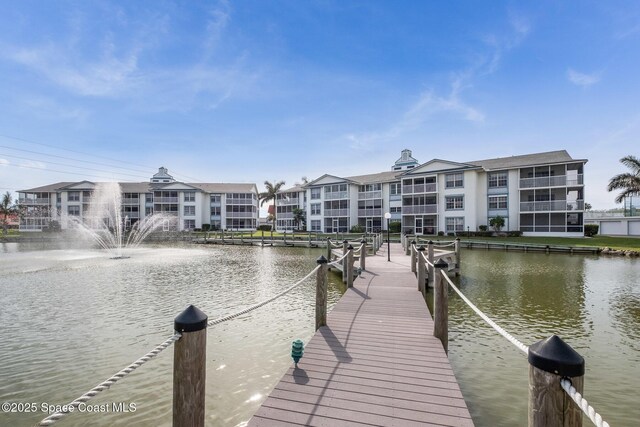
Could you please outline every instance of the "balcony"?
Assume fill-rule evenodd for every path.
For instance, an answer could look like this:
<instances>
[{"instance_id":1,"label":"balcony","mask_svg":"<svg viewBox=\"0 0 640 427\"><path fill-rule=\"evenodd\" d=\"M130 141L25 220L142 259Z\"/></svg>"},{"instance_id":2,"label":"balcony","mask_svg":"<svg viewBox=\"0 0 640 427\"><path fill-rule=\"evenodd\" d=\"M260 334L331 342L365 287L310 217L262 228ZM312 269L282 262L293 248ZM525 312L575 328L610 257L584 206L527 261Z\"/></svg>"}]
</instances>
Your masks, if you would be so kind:
<instances>
[{"instance_id":1,"label":"balcony","mask_svg":"<svg viewBox=\"0 0 640 427\"><path fill-rule=\"evenodd\" d=\"M382 208L366 208L364 209L358 209L358 216L361 217L381 217L382 215Z\"/></svg>"},{"instance_id":2,"label":"balcony","mask_svg":"<svg viewBox=\"0 0 640 427\"><path fill-rule=\"evenodd\" d=\"M412 194L431 193L437 191L437 183L426 183L428 184L405 185L402 188L402 194Z\"/></svg>"},{"instance_id":3,"label":"balcony","mask_svg":"<svg viewBox=\"0 0 640 427\"><path fill-rule=\"evenodd\" d=\"M433 204L429 205L422 205L402 206L402 215L427 214L433 214L437 213L437 204Z\"/></svg>"},{"instance_id":4,"label":"balcony","mask_svg":"<svg viewBox=\"0 0 640 427\"><path fill-rule=\"evenodd\" d=\"M140 201L140 199L138 198L123 198L122 201L123 204L131 204L138 205Z\"/></svg>"},{"instance_id":5,"label":"balcony","mask_svg":"<svg viewBox=\"0 0 640 427\"><path fill-rule=\"evenodd\" d=\"M180 201L178 197L154 197L154 203L159 204L165 203L166 204L176 204Z\"/></svg>"},{"instance_id":6,"label":"balcony","mask_svg":"<svg viewBox=\"0 0 640 427\"><path fill-rule=\"evenodd\" d=\"M338 192L325 192L324 199L326 200L347 199L349 198L349 192L347 191L342 191Z\"/></svg>"},{"instance_id":7,"label":"balcony","mask_svg":"<svg viewBox=\"0 0 640 427\"><path fill-rule=\"evenodd\" d=\"M253 205L255 201L254 199L250 198L227 198L226 201L226 205Z\"/></svg>"},{"instance_id":8,"label":"balcony","mask_svg":"<svg viewBox=\"0 0 640 427\"><path fill-rule=\"evenodd\" d=\"M358 194L358 198L359 200L368 199L381 199L382 197L382 192L380 191L371 191L367 192L359 192Z\"/></svg>"},{"instance_id":9,"label":"balcony","mask_svg":"<svg viewBox=\"0 0 640 427\"><path fill-rule=\"evenodd\" d=\"M30 205L47 205L49 204L51 199L47 198L20 198L19 200L19 204Z\"/></svg>"},{"instance_id":10,"label":"balcony","mask_svg":"<svg viewBox=\"0 0 640 427\"><path fill-rule=\"evenodd\" d=\"M227 218L253 218L257 215L256 214L252 212L227 212L226 215Z\"/></svg>"},{"instance_id":11,"label":"balcony","mask_svg":"<svg viewBox=\"0 0 640 427\"><path fill-rule=\"evenodd\" d=\"M285 212L283 213L277 213L276 215L277 219L293 219L294 216L292 212Z\"/></svg>"},{"instance_id":12,"label":"balcony","mask_svg":"<svg viewBox=\"0 0 640 427\"><path fill-rule=\"evenodd\" d=\"M584 210L584 201L582 200L573 201L561 200L555 200L553 201L546 201L524 202L520 202L520 212L525 212L557 211L580 211Z\"/></svg>"},{"instance_id":13,"label":"balcony","mask_svg":"<svg viewBox=\"0 0 640 427\"><path fill-rule=\"evenodd\" d=\"M325 209L324 214L325 217L348 217L349 215L349 209Z\"/></svg>"},{"instance_id":14,"label":"balcony","mask_svg":"<svg viewBox=\"0 0 640 427\"><path fill-rule=\"evenodd\" d=\"M277 201L277 205L298 205L300 199L296 198L284 198L282 199L278 199Z\"/></svg>"},{"instance_id":15,"label":"balcony","mask_svg":"<svg viewBox=\"0 0 640 427\"><path fill-rule=\"evenodd\" d=\"M573 175L569 176L565 175L530 178L526 178L520 179L520 189L527 188L550 187L579 186L583 185L583 174Z\"/></svg>"}]
</instances>

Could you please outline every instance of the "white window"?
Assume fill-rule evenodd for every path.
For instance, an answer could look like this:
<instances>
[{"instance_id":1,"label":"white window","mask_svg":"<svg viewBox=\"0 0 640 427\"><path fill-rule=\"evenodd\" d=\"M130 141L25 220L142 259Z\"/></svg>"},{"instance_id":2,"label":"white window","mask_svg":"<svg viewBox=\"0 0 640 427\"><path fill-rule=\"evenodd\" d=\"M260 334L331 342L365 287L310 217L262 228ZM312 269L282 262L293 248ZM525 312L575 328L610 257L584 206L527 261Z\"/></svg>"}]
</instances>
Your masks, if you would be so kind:
<instances>
[{"instance_id":1,"label":"white window","mask_svg":"<svg viewBox=\"0 0 640 427\"><path fill-rule=\"evenodd\" d=\"M494 188L507 187L508 178L507 172L494 172L496 173L491 173L489 174L488 183L489 188Z\"/></svg>"},{"instance_id":2,"label":"white window","mask_svg":"<svg viewBox=\"0 0 640 427\"><path fill-rule=\"evenodd\" d=\"M390 195L401 195L401 184L399 183L391 183L390 186Z\"/></svg>"},{"instance_id":3,"label":"white window","mask_svg":"<svg viewBox=\"0 0 640 427\"><path fill-rule=\"evenodd\" d=\"M80 192L78 191L71 191L69 192L68 193L68 201L79 201L80 199Z\"/></svg>"},{"instance_id":4,"label":"white window","mask_svg":"<svg viewBox=\"0 0 640 427\"><path fill-rule=\"evenodd\" d=\"M446 217L445 219L446 231L449 232L460 232L464 231L464 217Z\"/></svg>"},{"instance_id":5,"label":"white window","mask_svg":"<svg viewBox=\"0 0 640 427\"><path fill-rule=\"evenodd\" d=\"M211 208L211 216L220 216L221 214L221 207L219 206L214 206L212 207Z\"/></svg>"},{"instance_id":6,"label":"white window","mask_svg":"<svg viewBox=\"0 0 640 427\"><path fill-rule=\"evenodd\" d=\"M195 206L184 206L184 216L195 216Z\"/></svg>"},{"instance_id":7,"label":"white window","mask_svg":"<svg viewBox=\"0 0 640 427\"><path fill-rule=\"evenodd\" d=\"M68 206L68 215L75 216L79 216L80 214L80 206Z\"/></svg>"},{"instance_id":8,"label":"white window","mask_svg":"<svg viewBox=\"0 0 640 427\"><path fill-rule=\"evenodd\" d=\"M221 195L219 194L212 194L210 197L210 201L213 203L221 203Z\"/></svg>"},{"instance_id":9,"label":"white window","mask_svg":"<svg viewBox=\"0 0 640 427\"><path fill-rule=\"evenodd\" d=\"M184 229L186 230L190 230L195 228L195 220L194 220L188 219L190 220L184 220Z\"/></svg>"},{"instance_id":10,"label":"white window","mask_svg":"<svg viewBox=\"0 0 640 427\"><path fill-rule=\"evenodd\" d=\"M195 202L195 192L184 192L184 201L187 202Z\"/></svg>"},{"instance_id":11,"label":"white window","mask_svg":"<svg viewBox=\"0 0 640 427\"><path fill-rule=\"evenodd\" d=\"M507 196L489 196L488 201L488 205L489 209L506 209L508 208L507 201Z\"/></svg>"},{"instance_id":12,"label":"white window","mask_svg":"<svg viewBox=\"0 0 640 427\"><path fill-rule=\"evenodd\" d=\"M322 231L321 226L321 220L311 220L310 224L311 226L311 231L321 232Z\"/></svg>"},{"instance_id":13,"label":"white window","mask_svg":"<svg viewBox=\"0 0 640 427\"><path fill-rule=\"evenodd\" d=\"M390 213L401 213L401 209L403 208L399 207L390 207Z\"/></svg>"},{"instance_id":14,"label":"white window","mask_svg":"<svg viewBox=\"0 0 640 427\"><path fill-rule=\"evenodd\" d=\"M446 210L459 210L464 209L464 196L448 196L445 198L446 204Z\"/></svg>"},{"instance_id":15,"label":"white window","mask_svg":"<svg viewBox=\"0 0 640 427\"><path fill-rule=\"evenodd\" d=\"M321 213L321 204L319 203L313 203L309 206L311 206L311 215L320 215Z\"/></svg>"},{"instance_id":16,"label":"white window","mask_svg":"<svg viewBox=\"0 0 640 427\"><path fill-rule=\"evenodd\" d=\"M445 177L445 187L448 188L459 188L463 187L463 173L455 173L451 174L447 174Z\"/></svg>"},{"instance_id":17,"label":"white window","mask_svg":"<svg viewBox=\"0 0 640 427\"><path fill-rule=\"evenodd\" d=\"M313 200L322 198L321 197L321 188L311 188L310 192L311 192L310 198Z\"/></svg>"}]
</instances>

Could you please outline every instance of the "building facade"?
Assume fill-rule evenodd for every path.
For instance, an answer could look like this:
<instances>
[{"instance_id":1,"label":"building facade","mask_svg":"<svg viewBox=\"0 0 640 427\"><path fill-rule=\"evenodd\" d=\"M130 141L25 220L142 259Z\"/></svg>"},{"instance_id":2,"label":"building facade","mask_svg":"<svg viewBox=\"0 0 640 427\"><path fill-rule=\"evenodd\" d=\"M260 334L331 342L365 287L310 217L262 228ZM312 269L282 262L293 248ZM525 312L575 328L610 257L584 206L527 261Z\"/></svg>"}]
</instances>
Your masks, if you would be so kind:
<instances>
[{"instance_id":1,"label":"building facade","mask_svg":"<svg viewBox=\"0 0 640 427\"><path fill-rule=\"evenodd\" d=\"M282 192L283 197L276 199L277 209L287 206L285 201L296 200L296 207L304 206L307 230L328 233L349 231L357 224L369 233L387 229L385 214L390 213L392 221L400 222L402 231L410 234L433 235L439 232L456 233L479 230L480 225L489 225L492 218L499 216L505 219L504 231L520 230L526 235L548 235L579 236L583 234L584 212L584 166L587 159L573 159L565 150L459 163L453 161L437 159L421 164L411 156L411 151L405 149L390 171L366 175L343 177L326 174L301 187L295 187ZM283 231L294 225L277 216L277 227Z\"/></svg>"},{"instance_id":2,"label":"building facade","mask_svg":"<svg viewBox=\"0 0 640 427\"><path fill-rule=\"evenodd\" d=\"M177 182L168 172L166 168L159 168L158 172L147 182L119 182L122 214L126 226L132 226L136 222L157 213L163 213L167 219L164 229L180 231L201 228L203 224L210 224L212 229L247 230L256 230L258 221L258 192L255 184L230 183L187 183ZM19 202L23 212L20 222L20 231L39 231L49 228L51 221L55 221L64 229L71 227L74 221L83 220L90 207L97 183L83 181L79 182L62 182L32 189L19 191Z\"/></svg>"}]
</instances>

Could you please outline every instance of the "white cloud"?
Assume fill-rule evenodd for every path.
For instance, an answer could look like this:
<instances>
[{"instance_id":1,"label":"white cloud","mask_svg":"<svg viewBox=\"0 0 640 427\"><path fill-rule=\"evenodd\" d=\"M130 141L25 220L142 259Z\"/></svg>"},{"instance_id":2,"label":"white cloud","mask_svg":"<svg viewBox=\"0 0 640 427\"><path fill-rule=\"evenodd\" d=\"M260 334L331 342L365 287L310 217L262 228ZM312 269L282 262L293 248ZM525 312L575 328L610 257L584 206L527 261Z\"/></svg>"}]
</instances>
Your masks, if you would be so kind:
<instances>
[{"instance_id":1,"label":"white cloud","mask_svg":"<svg viewBox=\"0 0 640 427\"><path fill-rule=\"evenodd\" d=\"M567 77L570 82L576 85L581 86L587 87L597 83L600 81L600 77L598 73L588 74L578 72L573 69L569 68L567 71Z\"/></svg>"},{"instance_id":2,"label":"white cloud","mask_svg":"<svg viewBox=\"0 0 640 427\"><path fill-rule=\"evenodd\" d=\"M10 163L7 159L1 158L0 159L0 166L5 166L10 164Z\"/></svg>"}]
</instances>

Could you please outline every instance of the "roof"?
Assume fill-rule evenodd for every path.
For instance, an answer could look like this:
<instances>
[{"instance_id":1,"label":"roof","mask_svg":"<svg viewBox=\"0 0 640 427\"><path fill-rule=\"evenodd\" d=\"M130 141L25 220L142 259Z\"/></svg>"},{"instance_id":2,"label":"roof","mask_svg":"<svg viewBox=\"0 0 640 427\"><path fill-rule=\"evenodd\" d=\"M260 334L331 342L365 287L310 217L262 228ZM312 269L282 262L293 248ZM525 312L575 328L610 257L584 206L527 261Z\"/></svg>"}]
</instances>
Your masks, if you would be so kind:
<instances>
[{"instance_id":1,"label":"roof","mask_svg":"<svg viewBox=\"0 0 640 427\"><path fill-rule=\"evenodd\" d=\"M237 193L257 192L257 188L255 184L245 183L189 183L187 184L198 188L207 193L226 193L239 192Z\"/></svg>"},{"instance_id":2,"label":"roof","mask_svg":"<svg viewBox=\"0 0 640 427\"><path fill-rule=\"evenodd\" d=\"M30 189L22 190L18 190L18 192L30 193L45 192L55 192L59 189L75 183L77 182L59 182L52 184L43 186Z\"/></svg>"},{"instance_id":3,"label":"roof","mask_svg":"<svg viewBox=\"0 0 640 427\"><path fill-rule=\"evenodd\" d=\"M586 159L573 159L566 150L559 150L554 151L515 156L465 162L466 163L479 166L486 170L499 169L509 169L522 167L548 164L553 163L562 163L574 161L579 161L586 162Z\"/></svg>"},{"instance_id":4,"label":"roof","mask_svg":"<svg viewBox=\"0 0 640 427\"><path fill-rule=\"evenodd\" d=\"M385 171L385 172L347 177L344 179L350 180L356 182L360 184L364 184L395 181L398 180L398 175L405 171Z\"/></svg>"},{"instance_id":5,"label":"roof","mask_svg":"<svg viewBox=\"0 0 640 427\"><path fill-rule=\"evenodd\" d=\"M233 192L244 193L257 191L255 184L237 183L182 183L201 190L207 193L228 193ZM122 192L129 193L146 193L161 189L167 186L178 184L178 182L166 183L134 182L119 182ZM40 187L24 190L19 190L18 192L28 193L47 192L55 192L62 189L89 181L80 181L78 182L60 182ZM97 182L91 184L98 184Z\"/></svg>"},{"instance_id":6,"label":"roof","mask_svg":"<svg viewBox=\"0 0 640 427\"><path fill-rule=\"evenodd\" d=\"M294 186L284 190L279 190L278 193L282 193L299 192L303 192L306 190L300 185L296 185Z\"/></svg>"}]
</instances>

